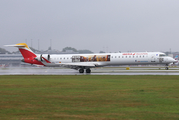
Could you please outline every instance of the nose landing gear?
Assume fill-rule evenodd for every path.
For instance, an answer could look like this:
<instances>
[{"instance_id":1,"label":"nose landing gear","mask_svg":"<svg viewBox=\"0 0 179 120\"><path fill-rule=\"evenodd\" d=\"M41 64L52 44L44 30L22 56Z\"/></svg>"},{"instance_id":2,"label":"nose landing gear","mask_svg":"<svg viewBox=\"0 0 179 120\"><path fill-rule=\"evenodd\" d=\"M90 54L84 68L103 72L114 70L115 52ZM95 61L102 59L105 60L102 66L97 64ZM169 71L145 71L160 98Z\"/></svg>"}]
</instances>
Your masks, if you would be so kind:
<instances>
[{"instance_id":1,"label":"nose landing gear","mask_svg":"<svg viewBox=\"0 0 179 120\"><path fill-rule=\"evenodd\" d=\"M166 64L165 70L166 70L170 69L168 68L168 64Z\"/></svg>"},{"instance_id":2,"label":"nose landing gear","mask_svg":"<svg viewBox=\"0 0 179 120\"><path fill-rule=\"evenodd\" d=\"M170 68L166 67L164 68L167 70Z\"/></svg>"}]
</instances>

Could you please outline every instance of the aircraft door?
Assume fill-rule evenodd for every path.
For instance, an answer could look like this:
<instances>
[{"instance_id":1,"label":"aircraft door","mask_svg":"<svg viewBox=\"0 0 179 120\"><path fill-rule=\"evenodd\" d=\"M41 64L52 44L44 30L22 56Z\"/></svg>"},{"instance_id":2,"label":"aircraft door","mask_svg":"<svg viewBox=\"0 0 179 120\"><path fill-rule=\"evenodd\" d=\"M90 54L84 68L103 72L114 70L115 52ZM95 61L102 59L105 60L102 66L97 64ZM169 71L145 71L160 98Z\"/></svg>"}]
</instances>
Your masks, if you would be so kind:
<instances>
[{"instance_id":1,"label":"aircraft door","mask_svg":"<svg viewBox=\"0 0 179 120\"><path fill-rule=\"evenodd\" d=\"M151 57L151 62L155 62L156 60L155 61L156 57L155 59L155 54L152 54Z\"/></svg>"}]
</instances>

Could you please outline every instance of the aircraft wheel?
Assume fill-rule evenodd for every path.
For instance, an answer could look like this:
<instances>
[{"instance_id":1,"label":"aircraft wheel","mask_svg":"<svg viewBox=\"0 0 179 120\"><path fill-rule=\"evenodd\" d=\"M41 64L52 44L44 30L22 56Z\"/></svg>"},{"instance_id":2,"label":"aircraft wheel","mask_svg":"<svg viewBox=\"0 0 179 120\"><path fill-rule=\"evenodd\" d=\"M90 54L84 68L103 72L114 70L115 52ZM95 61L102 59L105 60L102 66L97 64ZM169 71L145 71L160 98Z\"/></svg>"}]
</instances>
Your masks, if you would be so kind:
<instances>
[{"instance_id":1,"label":"aircraft wheel","mask_svg":"<svg viewBox=\"0 0 179 120\"><path fill-rule=\"evenodd\" d=\"M86 69L86 73L91 73L91 70L90 69Z\"/></svg>"},{"instance_id":2,"label":"aircraft wheel","mask_svg":"<svg viewBox=\"0 0 179 120\"><path fill-rule=\"evenodd\" d=\"M84 69L79 69L79 73L84 73Z\"/></svg>"},{"instance_id":3,"label":"aircraft wheel","mask_svg":"<svg viewBox=\"0 0 179 120\"><path fill-rule=\"evenodd\" d=\"M167 67L164 69L168 70L170 68Z\"/></svg>"}]
</instances>

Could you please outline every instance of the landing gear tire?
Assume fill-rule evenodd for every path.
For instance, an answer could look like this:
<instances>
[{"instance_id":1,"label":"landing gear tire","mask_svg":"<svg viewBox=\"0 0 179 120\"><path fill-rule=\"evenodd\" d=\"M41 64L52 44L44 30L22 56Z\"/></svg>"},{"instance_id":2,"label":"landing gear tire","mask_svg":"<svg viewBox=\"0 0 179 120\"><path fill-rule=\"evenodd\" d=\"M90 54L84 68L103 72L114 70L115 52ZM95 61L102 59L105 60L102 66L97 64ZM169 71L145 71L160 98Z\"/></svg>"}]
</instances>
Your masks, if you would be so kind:
<instances>
[{"instance_id":1,"label":"landing gear tire","mask_svg":"<svg viewBox=\"0 0 179 120\"><path fill-rule=\"evenodd\" d=\"M90 69L86 69L86 73L91 73L91 70Z\"/></svg>"},{"instance_id":2,"label":"landing gear tire","mask_svg":"<svg viewBox=\"0 0 179 120\"><path fill-rule=\"evenodd\" d=\"M79 73L84 73L84 69L79 69Z\"/></svg>"},{"instance_id":3,"label":"landing gear tire","mask_svg":"<svg viewBox=\"0 0 179 120\"><path fill-rule=\"evenodd\" d=\"M164 69L168 70L170 68L167 67Z\"/></svg>"}]
</instances>

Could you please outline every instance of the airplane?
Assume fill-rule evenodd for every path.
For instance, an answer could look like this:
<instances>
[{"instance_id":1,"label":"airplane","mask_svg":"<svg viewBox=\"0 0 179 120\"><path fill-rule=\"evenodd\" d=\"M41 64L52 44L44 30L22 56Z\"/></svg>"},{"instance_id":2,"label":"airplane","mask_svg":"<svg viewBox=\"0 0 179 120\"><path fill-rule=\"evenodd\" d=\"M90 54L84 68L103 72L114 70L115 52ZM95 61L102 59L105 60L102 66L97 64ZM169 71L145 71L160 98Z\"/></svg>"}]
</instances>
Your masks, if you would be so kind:
<instances>
[{"instance_id":1,"label":"airplane","mask_svg":"<svg viewBox=\"0 0 179 120\"><path fill-rule=\"evenodd\" d=\"M22 62L28 63L31 64L42 65L48 67L65 67L78 70L80 74L81 73L85 73L84 72L86 69L86 73L91 73L91 69L89 68L101 67L105 66L118 65L144 65L157 64L161 64L166 65L166 70L169 70L168 65L176 63L178 61L170 57L166 56L166 54L161 52L142 52L122 53L107 53L87 54L51 54L53 55L47 54L36 54L30 49L26 43L17 43L19 44L11 45L4 45L6 46L10 46L17 47L21 53L23 57Z\"/></svg>"}]
</instances>

